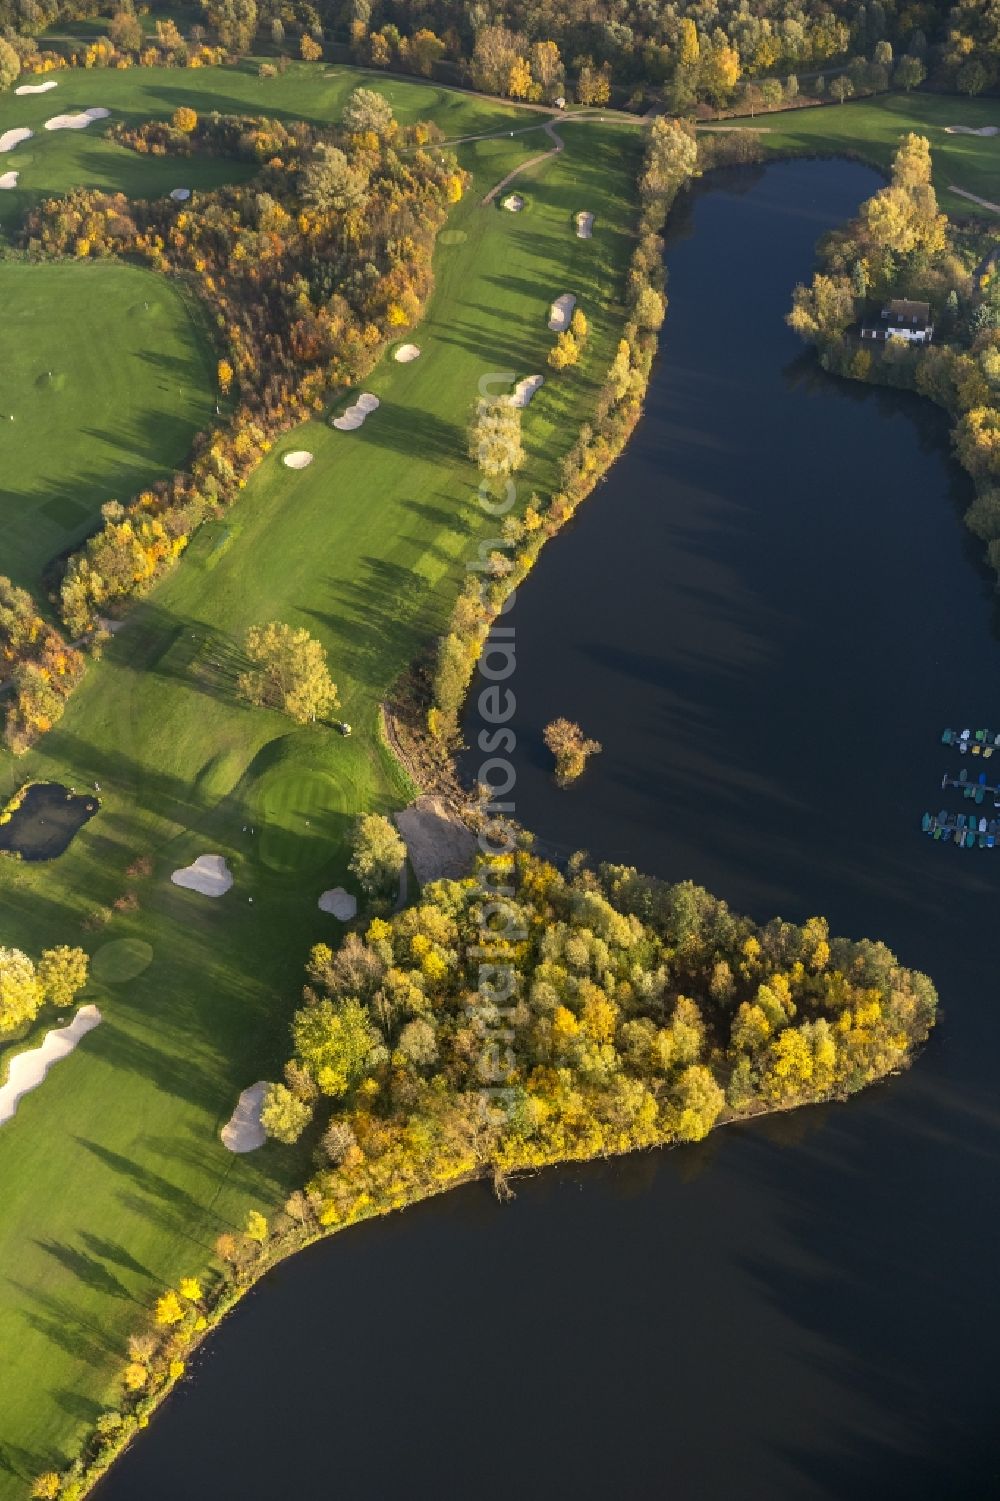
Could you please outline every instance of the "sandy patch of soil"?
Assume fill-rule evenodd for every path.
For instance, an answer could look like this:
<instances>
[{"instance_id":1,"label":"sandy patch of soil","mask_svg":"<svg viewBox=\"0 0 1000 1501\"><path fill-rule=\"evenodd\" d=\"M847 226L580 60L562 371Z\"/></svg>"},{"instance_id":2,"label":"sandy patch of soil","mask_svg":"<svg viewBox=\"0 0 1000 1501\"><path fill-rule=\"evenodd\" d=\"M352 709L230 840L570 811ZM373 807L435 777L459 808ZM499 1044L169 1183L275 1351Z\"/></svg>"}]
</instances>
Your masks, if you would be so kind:
<instances>
[{"instance_id":1,"label":"sandy patch of soil","mask_svg":"<svg viewBox=\"0 0 1000 1501\"><path fill-rule=\"evenodd\" d=\"M176 202L183 202L191 198L191 190L187 188L179 187L172 190L169 195L172 200Z\"/></svg>"},{"instance_id":2,"label":"sandy patch of soil","mask_svg":"<svg viewBox=\"0 0 1000 1501\"><path fill-rule=\"evenodd\" d=\"M568 329L577 298L573 295L567 293L561 295L551 304L548 325L549 329L554 332L561 332Z\"/></svg>"},{"instance_id":3,"label":"sandy patch of soil","mask_svg":"<svg viewBox=\"0 0 1000 1501\"><path fill-rule=\"evenodd\" d=\"M7 1082L0 1090L0 1125L12 1119L22 1098L41 1084L51 1066L72 1052L81 1038L100 1023L103 1018L97 1005L82 1006L68 1025L48 1031L39 1046L16 1056L10 1063Z\"/></svg>"},{"instance_id":4,"label":"sandy patch of soil","mask_svg":"<svg viewBox=\"0 0 1000 1501\"><path fill-rule=\"evenodd\" d=\"M198 857L191 865L174 871L171 876L172 883L180 887L195 891L207 897L216 898L223 896L233 885L233 877L228 867L225 857L214 854L206 854Z\"/></svg>"},{"instance_id":5,"label":"sandy patch of soil","mask_svg":"<svg viewBox=\"0 0 1000 1501\"><path fill-rule=\"evenodd\" d=\"M468 874L472 867L477 847L475 837L461 819L446 806L442 799L429 795L423 795L407 808L395 813L394 818L406 845L418 881L422 886L439 878L458 879Z\"/></svg>"},{"instance_id":6,"label":"sandy patch of soil","mask_svg":"<svg viewBox=\"0 0 1000 1501\"><path fill-rule=\"evenodd\" d=\"M594 214L590 212L582 211L575 215L576 233L578 238L585 239L591 239L594 221Z\"/></svg>"},{"instance_id":7,"label":"sandy patch of soil","mask_svg":"<svg viewBox=\"0 0 1000 1501\"><path fill-rule=\"evenodd\" d=\"M16 96L24 96L44 94L58 87L57 81L53 80L49 80L45 82L37 85L30 85L26 84L18 87L14 91Z\"/></svg>"},{"instance_id":8,"label":"sandy patch of soil","mask_svg":"<svg viewBox=\"0 0 1000 1501\"><path fill-rule=\"evenodd\" d=\"M976 128L964 126L944 126L945 133L971 135L983 137L990 137L1000 134L1000 127L989 125Z\"/></svg>"},{"instance_id":9,"label":"sandy patch of soil","mask_svg":"<svg viewBox=\"0 0 1000 1501\"><path fill-rule=\"evenodd\" d=\"M282 456L282 463L287 467L294 470L303 470L313 462L314 455L308 450L294 450Z\"/></svg>"},{"instance_id":10,"label":"sandy patch of soil","mask_svg":"<svg viewBox=\"0 0 1000 1501\"><path fill-rule=\"evenodd\" d=\"M399 347L394 353L393 357L396 362L405 363L409 363L420 357L421 351L419 347L411 343L407 343Z\"/></svg>"},{"instance_id":11,"label":"sandy patch of soil","mask_svg":"<svg viewBox=\"0 0 1000 1501\"><path fill-rule=\"evenodd\" d=\"M19 172L15 170L0 174L0 190L10 190L16 188L19 176Z\"/></svg>"},{"instance_id":12,"label":"sandy patch of soil","mask_svg":"<svg viewBox=\"0 0 1000 1501\"><path fill-rule=\"evenodd\" d=\"M513 193L502 199L502 207L509 212L520 212L524 207L524 198L519 194Z\"/></svg>"},{"instance_id":13,"label":"sandy patch of soil","mask_svg":"<svg viewBox=\"0 0 1000 1501\"><path fill-rule=\"evenodd\" d=\"M269 1085L268 1081L259 1081L241 1092L236 1106L230 1119L220 1131L221 1139L226 1148L233 1153L245 1153L253 1151L262 1146L267 1138L260 1120L261 1111Z\"/></svg>"}]
</instances>

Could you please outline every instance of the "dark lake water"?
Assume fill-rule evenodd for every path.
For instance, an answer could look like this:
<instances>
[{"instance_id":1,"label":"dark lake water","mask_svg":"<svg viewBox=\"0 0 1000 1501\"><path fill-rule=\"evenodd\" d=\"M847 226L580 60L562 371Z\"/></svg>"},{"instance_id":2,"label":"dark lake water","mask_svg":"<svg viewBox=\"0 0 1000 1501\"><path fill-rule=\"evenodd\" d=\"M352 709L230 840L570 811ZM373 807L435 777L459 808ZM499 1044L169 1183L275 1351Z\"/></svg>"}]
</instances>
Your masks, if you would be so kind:
<instances>
[{"instance_id":1,"label":"dark lake water","mask_svg":"<svg viewBox=\"0 0 1000 1501\"><path fill-rule=\"evenodd\" d=\"M849 1103L715 1134L702 1146L541 1175L502 1207L477 1187L336 1238L282 1268L234 1314L184 1386L99 1492L100 1501L228 1497L605 1498L958 1501L999 1495L997 1318L1000 1007L994 938L1000 853L936 846L918 833L921 812L941 806L940 774L960 761L937 743L942 725L1000 721L994 599L959 520L966 495L931 406L825 379L781 322L795 280L809 276L817 235L850 215L878 180L858 164L803 161L711 180L675 219L668 249L671 307L647 414L626 457L546 554L517 602L518 816L554 850L634 863L667 878L693 877L754 916L827 914L836 931L882 938L939 982L942 1025L912 1072ZM553 788L540 730L557 713L578 719L606 748L570 792Z\"/></svg>"},{"instance_id":2,"label":"dark lake water","mask_svg":"<svg viewBox=\"0 0 1000 1501\"><path fill-rule=\"evenodd\" d=\"M58 783L36 783L28 788L20 805L5 824L0 825L0 852L15 855L26 861L42 861L54 859L65 851L77 833L98 811L99 804L95 796L80 794Z\"/></svg>"}]
</instances>

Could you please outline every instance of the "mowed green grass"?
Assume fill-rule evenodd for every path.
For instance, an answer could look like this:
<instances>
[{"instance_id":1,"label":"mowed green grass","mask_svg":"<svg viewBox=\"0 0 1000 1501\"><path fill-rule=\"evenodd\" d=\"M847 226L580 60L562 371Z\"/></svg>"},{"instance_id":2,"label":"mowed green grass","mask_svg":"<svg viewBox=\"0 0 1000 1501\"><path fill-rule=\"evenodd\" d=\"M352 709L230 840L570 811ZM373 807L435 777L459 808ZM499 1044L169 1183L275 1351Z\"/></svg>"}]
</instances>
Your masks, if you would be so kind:
<instances>
[{"instance_id":1,"label":"mowed green grass","mask_svg":"<svg viewBox=\"0 0 1000 1501\"><path fill-rule=\"evenodd\" d=\"M338 119L348 94L359 85L376 88L390 100L401 123L432 117L449 137L501 128L508 119L519 128L528 123L524 112L429 84L383 78L357 69L294 62L283 76L261 81L255 60L248 59L233 68L197 69L66 70L52 75L59 87L44 95L17 98L12 91L0 95L0 135L17 127L31 127L35 136L11 152L0 155L0 172L20 171L17 188L0 192L0 232L12 233L22 221L28 207L39 200L83 186L122 192L133 198L164 196L177 187L208 189L253 175L251 166L201 155L185 160L136 154L106 138L107 128L117 120L133 123L170 115L182 105L200 112L244 113L330 124ZM81 130L45 131L45 120L92 107L109 108L112 117Z\"/></svg>"},{"instance_id":2,"label":"mowed green grass","mask_svg":"<svg viewBox=\"0 0 1000 1501\"><path fill-rule=\"evenodd\" d=\"M424 352L411 366L385 360L365 384L383 403L358 433L340 433L318 420L285 436L224 523L202 533L174 573L133 614L73 699L62 723L22 762L0 761L0 796L29 776L101 785L102 809L60 860L44 867L0 861L0 940L36 952L52 942L82 941L90 951L126 939L150 944L153 962L131 981L118 981L120 950L88 990L105 1019L0 1131L0 1413L0 1498L21 1496L24 1477L60 1460L115 1392L108 1387L127 1333L141 1322L160 1287L208 1263L216 1234L242 1221L249 1207L271 1208L307 1175L309 1154L271 1145L246 1158L226 1154L217 1135L246 1084L279 1075L309 945L343 932L315 903L324 888L351 883L346 866L351 819L359 810L399 807L410 791L376 734L377 704L403 667L439 632L479 539L496 531L476 503L477 473L465 455L467 422L481 376L544 373L548 380L525 415L526 467L518 479L519 503L550 487L612 357L621 321L622 276L631 248L640 132L584 124L566 128L567 151L522 180L529 207L520 217L478 203L485 190L547 143L543 135L506 136L461 148L475 179L435 257L436 288L426 321L411 335ZM233 693L246 626L275 617L306 626L326 646L352 737L240 706ZM549 301L566 290L576 293L592 327L583 365L557 376L547 368ZM394 83L399 113L486 126L497 112L455 95L438 115L435 89ZM226 855L236 882L219 902L173 887L169 872L205 852ZM97 934L81 929L87 914L135 886L141 910L117 915ZM228 70L218 76L219 108L247 106L223 95L248 83ZM582 208L597 214L593 240L576 239L571 216ZM287 448L311 449L314 465L296 473L279 463ZM153 857L153 876L130 883L125 870L142 853ZM170 90L202 77L166 75Z\"/></svg>"},{"instance_id":3,"label":"mowed green grass","mask_svg":"<svg viewBox=\"0 0 1000 1501\"><path fill-rule=\"evenodd\" d=\"M206 426L214 409L214 359L199 316L193 316L175 284L148 271L113 263L31 265L0 261L0 545L0 570L40 598L42 568L93 529L105 500L127 500L142 486L173 471L187 457L194 435Z\"/></svg>"},{"instance_id":4,"label":"mowed green grass","mask_svg":"<svg viewBox=\"0 0 1000 1501\"><path fill-rule=\"evenodd\" d=\"M888 94L845 104L787 111L760 117L755 123L765 133L761 136L768 148L780 152L829 154L843 152L860 157L887 171L901 135L912 130L928 137L932 150L934 178L942 209L957 216L982 213L978 206L948 190L954 185L993 202L1000 202L1000 136L986 137L948 134L945 126L1000 126L1000 99L917 93Z\"/></svg>"}]
</instances>

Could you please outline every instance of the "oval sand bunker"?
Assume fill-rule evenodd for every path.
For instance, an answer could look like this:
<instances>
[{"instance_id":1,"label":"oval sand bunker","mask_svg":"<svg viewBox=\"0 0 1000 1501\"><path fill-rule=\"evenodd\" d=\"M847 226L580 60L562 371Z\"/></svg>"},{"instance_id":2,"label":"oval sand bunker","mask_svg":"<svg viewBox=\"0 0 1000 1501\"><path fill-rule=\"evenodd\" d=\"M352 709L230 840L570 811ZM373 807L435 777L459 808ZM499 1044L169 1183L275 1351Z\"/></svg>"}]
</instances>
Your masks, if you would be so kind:
<instances>
[{"instance_id":1,"label":"oval sand bunker","mask_svg":"<svg viewBox=\"0 0 1000 1501\"><path fill-rule=\"evenodd\" d=\"M420 357L421 351L419 347L411 343L407 343L399 347L394 353L393 357L395 361L402 363L408 363L413 361Z\"/></svg>"},{"instance_id":2,"label":"oval sand bunker","mask_svg":"<svg viewBox=\"0 0 1000 1501\"><path fill-rule=\"evenodd\" d=\"M10 151L33 136L33 131L26 127L13 128L0 135L0 153L5 153Z\"/></svg>"},{"instance_id":3,"label":"oval sand bunker","mask_svg":"<svg viewBox=\"0 0 1000 1501\"><path fill-rule=\"evenodd\" d=\"M291 470L302 470L309 466L313 461L314 456L309 450L294 450L282 456L282 463Z\"/></svg>"},{"instance_id":4,"label":"oval sand bunker","mask_svg":"<svg viewBox=\"0 0 1000 1501\"><path fill-rule=\"evenodd\" d=\"M348 921L357 914L358 906L357 899L340 886L323 892L318 901L318 905L321 910L343 921Z\"/></svg>"},{"instance_id":5,"label":"oval sand bunker","mask_svg":"<svg viewBox=\"0 0 1000 1501\"><path fill-rule=\"evenodd\" d=\"M548 326L552 332L561 332L568 328L573 310L576 304L576 296L567 293L560 296L551 304Z\"/></svg>"},{"instance_id":6,"label":"oval sand bunker","mask_svg":"<svg viewBox=\"0 0 1000 1501\"><path fill-rule=\"evenodd\" d=\"M44 94L58 87L58 83L54 80L50 80L37 85L30 85L26 84L18 87L14 91L16 96L23 96Z\"/></svg>"},{"instance_id":7,"label":"oval sand bunker","mask_svg":"<svg viewBox=\"0 0 1000 1501\"><path fill-rule=\"evenodd\" d=\"M172 190L169 195L172 200L178 202L182 202L188 200L191 196L191 190L187 188L179 187Z\"/></svg>"},{"instance_id":8,"label":"oval sand bunker","mask_svg":"<svg viewBox=\"0 0 1000 1501\"><path fill-rule=\"evenodd\" d=\"M578 238L585 239L591 239L594 220L594 214L590 212L582 211L575 216L576 232Z\"/></svg>"},{"instance_id":9,"label":"oval sand bunker","mask_svg":"<svg viewBox=\"0 0 1000 1501\"><path fill-rule=\"evenodd\" d=\"M523 408L527 407L535 393L544 383L544 377L540 375L535 375L523 379L516 384L515 389L510 399L514 407Z\"/></svg>"},{"instance_id":10,"label":"oval sand bunker","mask_svg":"<svg viewBox=\"0 0 1000 1501\"><path fill-rule=\"evenodd\" d=\"M0 190L10 190L16 188L19 175L17 170L0 174Z\"/></svg>"},{"instance_id":11,"label":"oval sand bunker","mask_svg":"<svg viewBox=\"0 0 1000 1501\"><path fill-rule=\"evenodd\" d=\"M233 877L229 869L225 858L215 854L207 854L198 857L191 865L174 871L171 876L172 883L183 888L195 891L202 895L213 898L221 897L233 887Z\"/></svg>"},{"instance_id":12,"label":"oval sand bunker","mask_svg":"<svg viewBox=\"0 0 1000 1501\"><path fill-rule=\"evenodd\" d=\"M258 1081L241 1092L236 1106L230 1119L220 1131L221 1140L228 1150L235 1153L245 1153L259 1149L266 1140L266 1134L260 1120L261 1111L266 1094L270 1086L267 1081Z\"/></svg>"},{"instance_id":13,"label":"oval sand bunker","mask_svg":"<svg viewBox=\"0 0 1000 1501\"><path fill-rule=\"evenodd\" d=\"M40 1046L16 1056L10 1063L7 1083L0 1089L0 1125L13 1118L21 1098L42 1083L50 1067L72 1052L81 1038L101 1022L102 1017L97 1005L82 1006L68 1026L48 1031Z\"/></svg>"}]
</instances>

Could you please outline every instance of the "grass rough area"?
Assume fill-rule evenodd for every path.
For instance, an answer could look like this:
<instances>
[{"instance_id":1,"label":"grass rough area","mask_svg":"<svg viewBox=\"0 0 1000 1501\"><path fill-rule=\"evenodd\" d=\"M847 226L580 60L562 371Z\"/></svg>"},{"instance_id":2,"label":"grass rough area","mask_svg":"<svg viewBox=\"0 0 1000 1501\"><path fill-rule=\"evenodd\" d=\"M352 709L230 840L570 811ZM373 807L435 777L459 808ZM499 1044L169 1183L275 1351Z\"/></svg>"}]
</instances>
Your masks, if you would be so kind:
<instances>
[{"instance_id":1,"label":"grass rough area","mask_svg":"<svg viewBox=\"0 0 1000 1501\"><path fill-rule=\"evenodd\" d=\"M269 1144L244 1157L226 1152L218 1135L247 1081L280 1077L308 946L331 937L331 921L316 905L320 891L352 884L347 867L349 824L359 811L390 812L408 800L409 785L379 739L377 705L402 668L441 630L478 538L496 534L476 503L477 473L466 455L466 428L481 376L503 371L507 388L544 365L553 337L544 326L551 297L572 288L591 326L582 364L547 381L524 416L527 463L517 480L520 503L550 488L613 357L622 318L623 275L633 243L640 130L583 123L566 129L567 150L531 173L531 213L516 217L479 205L484 192L540 147L537 133L467 144L460 156L475 178L435 256L435 295L415 336L423 356L409 366L386 358L364 383L381 401L376 420L345 434L318 419L286 435L251 480L223 527L201 533L176 570L134 611L72 700L63 721L19 764L0 759L0 800L28 777L101 787L101 811L56 863L5 862L0 871L0 940L36 953L56 942L145 941L154 951L149 967L125 984L97 971L87 991L106 1020L0 1132L0 1262L12 1271L0 1286L0 1410L3 1414L2 1501L24 1495L24 1477L61 1464L80 1433L116 1395L109 1383L125 1341L163 1286L205 1266L218 1233L242 1224L249 1208L271 1209L308 1174L308 1151ZM326 647L351 737L241 705L234 692L245 628L275 617L306 628ZM161 114L181 104L303 113L334 110L360 76L344 69L332 80L294 68L288 79L262 84L246 70L88 75L85 103L113 103L112 88L133 89L136 117L149 112L148 92L158 92ZM510 111L427 86L393 81L384 85L402 118L434 117L450 135L505 124ZM169 873L208 850L226 857L237 884L222 902L210 902L170 885ZM594 240L578 240L571 218L584 201L598 214ZM295 475L280 462L285 450L309 449L315 462ZM125 875L142 854L154 862L151 877ZM133 888L139 910L112 911L116 898ZM101 160L113 187L113 154Z\"/></svg>"},{"instance_id":2,"label":"grass rough area","mask_svg":"<svg viewBox=\"0 0 1000 1501\"><path fill-rule=\"evenodd\" d=\"M47 562L72 547L94 527L105 500L126 500L145 484L170 473L187 457L194 435L208 424L215 402L214 359L202 326L175 284L146 270L108 262L36 265L0 261L0 559L0 570L42 600L41 573Z\"/></svg>"},{"instance_id":3,"label":"grass rough area","mask_svg":"<svg viewBox=\"0 0 1000 1501\"><path fill-rule=\"evenodd\" d=\"M761 139L771 151L825 154L844 152L857 156L887 172L900 135L911 130L926 135L931 143L935 185L943 211L959 217L980 212L968 200L948 191L953 185L990 200L1000 200L1000 142L998 138L947 134L946 125L1000 125L1000 99L919 93L891 93L838 105L799 109L760 116L752 123L763 131Z\"/></svg>"}]
</instances>

